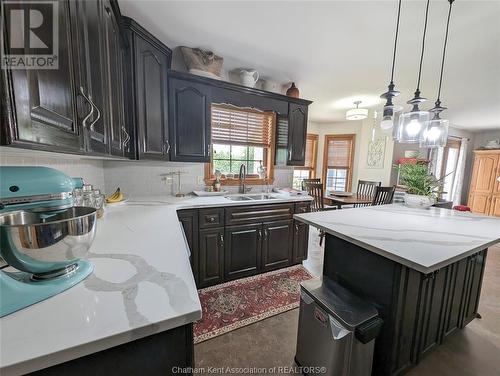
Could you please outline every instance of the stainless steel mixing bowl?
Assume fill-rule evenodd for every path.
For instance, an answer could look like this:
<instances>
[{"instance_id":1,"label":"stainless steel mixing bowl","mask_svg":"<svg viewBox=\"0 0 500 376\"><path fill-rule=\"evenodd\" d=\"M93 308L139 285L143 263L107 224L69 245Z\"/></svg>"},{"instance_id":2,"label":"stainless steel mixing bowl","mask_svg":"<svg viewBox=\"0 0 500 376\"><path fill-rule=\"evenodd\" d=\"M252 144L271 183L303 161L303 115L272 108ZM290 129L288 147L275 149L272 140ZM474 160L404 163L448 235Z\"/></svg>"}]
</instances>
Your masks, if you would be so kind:
<instances>
[{"instance_id":1,"label":"stainless steel mixing bowl","mask_svg":"<svg viewBox=\"0 0 500 376\"><path fill-rule=\"evenodd\" d=\"M70 272L75 269L78 258L84 256L90 247L95 236L96 222L96 209L88 207L74 207L61 211L49 213L39 213L24 211L16 211L0 214L0 253L7 263L16 269L33 274L34 278L43 279L52 278Z\"/></svg>"}]
</instances>

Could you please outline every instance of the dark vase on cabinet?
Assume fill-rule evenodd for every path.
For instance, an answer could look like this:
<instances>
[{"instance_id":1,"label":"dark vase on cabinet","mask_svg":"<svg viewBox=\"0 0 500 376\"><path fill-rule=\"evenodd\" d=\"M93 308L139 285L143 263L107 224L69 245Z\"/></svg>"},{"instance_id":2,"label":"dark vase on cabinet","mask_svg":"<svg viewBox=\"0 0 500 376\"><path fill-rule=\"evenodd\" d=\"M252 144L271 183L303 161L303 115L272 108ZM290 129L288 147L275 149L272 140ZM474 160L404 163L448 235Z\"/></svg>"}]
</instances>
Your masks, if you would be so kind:
<instances>
[{"instance_id":1,"label":"dark vase on cabinet","mask_svg":"<svg viewBox=\"0 0 500 376\"><path fill-rule=\"evenodd\" d=\"M130 148L130 155L135 156L139 159L170 160L171 146L168 127L168 109L167 72L171 63L171 50L163 44L133 20L127 17L122 17L122 24L125 31L128 46L125 52L125 77L128 82L126 86L126 129L127 135L131 137L134 143Z\"/></svg>"},{"instance_id":2,"label":"dark vase on cabinet","mask_svg":"<svg viewBox=\"0 0 500 376\"><path fill-rule=\"evenodd\" d=\"M70 2L66 0L59 0L57 13L59 49L58 54L58 69L34 69L26 70L16 69L10 70L2 69L0 73L2 79L0 92L2 113L1 144L64 152L79 152L82 148L82 135L76 115L76 94L77 90L73 69L75 58L74 52L72 48L74 31L72 27L70 15ZM2 30L5 42L10 40L9 32L13 31L22 34L21 25L12 25L11 30ZM43 23L37 32L46 35L53 31L46 29L50 23ZM5 52L9 53L9 48L6 43ZM7 23L3 22L4 28Z\"/></svg>"},{"instance_id":3,"label":"dark vase on cabinet","mask_svg":"<svg viewBox=\"0 0 500 376\"><path fill-rule=\"evenodd\" d=\"M168 79L169 93L169 129L172 139L171 161L184 162L210 162L211 124L211 90L209 86L203 84L185 80L181 78L176 78L176 73L170 70Z\"/></svg>"}]
</instances>

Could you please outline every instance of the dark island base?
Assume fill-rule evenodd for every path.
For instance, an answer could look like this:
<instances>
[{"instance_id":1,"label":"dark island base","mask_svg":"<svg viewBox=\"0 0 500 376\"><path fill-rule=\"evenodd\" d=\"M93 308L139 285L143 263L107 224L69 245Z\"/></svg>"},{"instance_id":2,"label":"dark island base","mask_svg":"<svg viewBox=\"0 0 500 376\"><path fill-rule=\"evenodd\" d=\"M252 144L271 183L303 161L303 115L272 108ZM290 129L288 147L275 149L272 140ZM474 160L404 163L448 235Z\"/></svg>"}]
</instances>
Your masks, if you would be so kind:
<instances>
[{"instance_id":1,"label":"dark island base","mask_svg":"<svg viewBox=\"0 0 500 376\"><path fill-rule=\"evenodd\" d=\"M381 256L334 236L326 234L324 267L323 274L337 282L359 296L374 304L384 322L380 336L376 340L372 375L402 375L417 365L423 357L439 346L447 336L464 327L478 315L477 311L486 258L487 250L481 251L429 274L424 274Z\"/></svg>"},{"instance_id":2,"label":"dark island base","mask_svg":"<svg viewBox=\"0 0 500 376\"><path fill-rule=\"evenodd\" d=\"M194 366L194 350L192 324L182 326L124 344L99 352L31 373L30 375L37 376L92 376L127 375L162 376L178 374L188 375L192 373L176 372L175 367L186 369Z\"/></svg>"}]
</instances>

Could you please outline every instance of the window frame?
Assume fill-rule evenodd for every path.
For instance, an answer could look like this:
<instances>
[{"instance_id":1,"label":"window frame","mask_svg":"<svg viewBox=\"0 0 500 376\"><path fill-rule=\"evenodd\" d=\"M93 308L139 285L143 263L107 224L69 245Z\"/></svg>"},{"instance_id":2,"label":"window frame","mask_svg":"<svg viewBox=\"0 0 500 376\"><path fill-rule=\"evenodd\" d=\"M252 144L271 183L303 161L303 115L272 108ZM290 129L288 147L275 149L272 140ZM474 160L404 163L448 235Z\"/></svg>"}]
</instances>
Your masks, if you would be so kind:
<instances>
[{"instance_id":1,"label":"window frame","mask_svg":"<svg viewBox=\"0 0 500 376\"><path fill-rule=\"evenodd\" d=\"M347 140L351 141L350 155L349 166L346 168L335 168L338 169L342 169L347 171L347 181L346 192L350 192L352 189L352 181L353 175L354 161L356 142L356 134L329 134L325 135L323 149L323 160L322 173L323 189L326 190L328 165L328 145L330 140Z\"/></svg>"},{"instance_id":2,"label":"window frame","mask_svg":"<svg viewBox=\"0 0 500 376\"><path fill-rule=\"evenodd\" d=\"M313 155L312 162L312 167L302 166L296 166L292 169L297 170L304 170L309 171L309 177L307 178L314 178L316 177L317 167L317 154L318 148L319 134L307 133L306 140L312 140L313 142L313 150L312 157Z\"/></svg>"},{"instance_id":3,"label":"window frame","mask_svg":"<svg viewBox=\"0 0 500 376\"><path fill-rule=\"evenodd\" d=\"M267 147L264 146L264 157L266 160L262 163L267 169L267 179L261 179L255 174L247 175L245 181L246 185L257 185L274 184L274 178L275 150L275 144L277 116L277 112L272 112L271 130L270 139L270 145ZM210 162L204 164L204 181L206 185L213 185L215 181L215 177L212 172L213 170L213 142L211 139L210 146ZM221 178L221 185L232 186L236 186L240 184L239 179L237 178L228 179L227 177ZM246 110L251 111L255 111L255 109L245 108L241 108L235 107L242 111ZM239 143L238 146L257 146L252 144L244 145ZM265 112L269 113L271 112L265 111Z\"/></svg>"}]
</instances>

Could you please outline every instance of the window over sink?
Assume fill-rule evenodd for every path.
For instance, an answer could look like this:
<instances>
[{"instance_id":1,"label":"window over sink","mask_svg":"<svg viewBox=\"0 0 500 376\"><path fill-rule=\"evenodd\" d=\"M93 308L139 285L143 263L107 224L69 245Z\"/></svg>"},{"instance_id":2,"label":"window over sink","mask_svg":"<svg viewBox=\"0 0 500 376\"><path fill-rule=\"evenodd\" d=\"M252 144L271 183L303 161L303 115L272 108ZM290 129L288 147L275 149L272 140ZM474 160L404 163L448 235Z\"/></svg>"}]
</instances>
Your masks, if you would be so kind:
<instances>
[{"instance_id":1,"label":"window over sink","mask_svg":"<svg viewBox=\"0 0 500 376\"><path fill-rule=\"evenodd\" d=\"M210 184L215 180L214 174L217 169L222 173L222 185L239 185L239 171L242 164L246 166L247 175L246 184L263 184L273 182L274 156L274 139L276 119L276 113L250 108L242 108L227 104L213 104L211 108L211 126L212 130L211 161L205 166L205 183ZM264 181L259 175L259 166L265 167L267 171L267 177Z\"/></svg>"}]
</instances>

